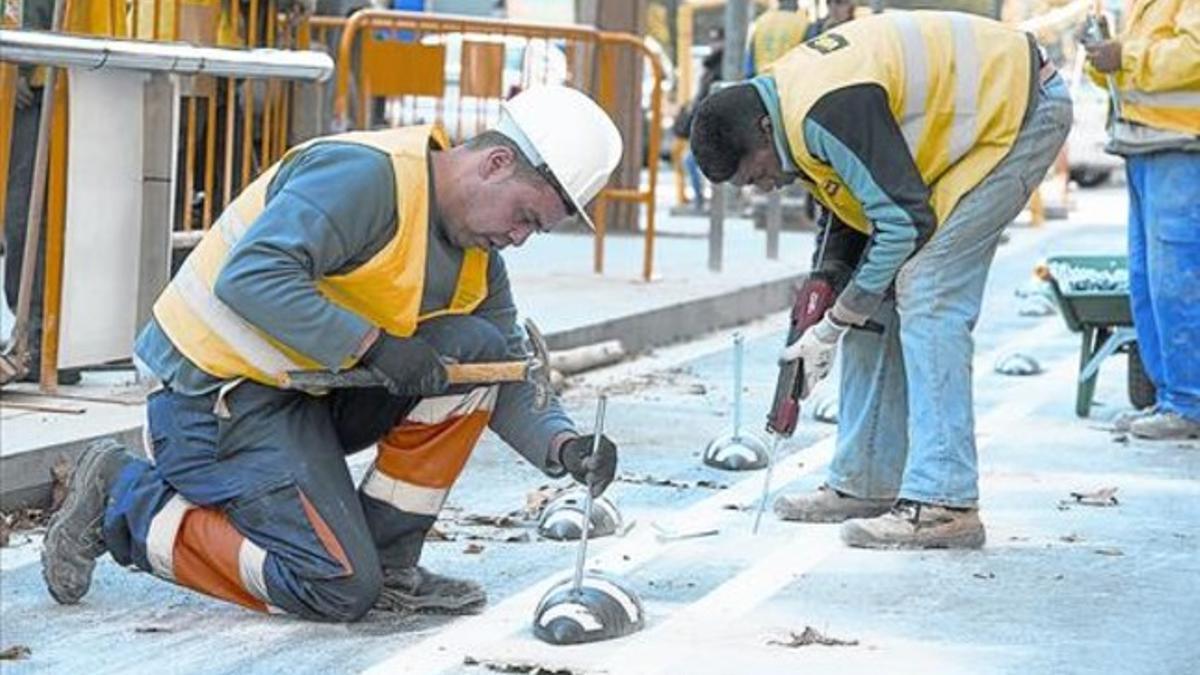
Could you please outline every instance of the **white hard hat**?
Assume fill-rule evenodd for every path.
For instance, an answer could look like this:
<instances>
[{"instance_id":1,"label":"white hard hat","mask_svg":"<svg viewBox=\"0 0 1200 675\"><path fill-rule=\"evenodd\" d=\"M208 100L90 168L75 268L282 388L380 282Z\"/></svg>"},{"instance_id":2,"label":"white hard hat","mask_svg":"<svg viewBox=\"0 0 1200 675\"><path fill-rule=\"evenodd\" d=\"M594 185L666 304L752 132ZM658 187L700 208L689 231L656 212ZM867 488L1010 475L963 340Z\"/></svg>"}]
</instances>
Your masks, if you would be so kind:
<instances>
[{"instance_id":1,"label":"white hard hat","mask_svg":"<svg viewBox=\"0 0 1200 675\"><path fill-rule=\"evenodd\" d=\"M620 160L622 152L622 140L616 126L600 106L582 92L565 86L543 85L529 88L503 103L500 122L495 129L515 142L529 161L540 171L547 171L583 221L591 228L596 228L584 208L603 188Z\"/></svg>"}]
</instances>

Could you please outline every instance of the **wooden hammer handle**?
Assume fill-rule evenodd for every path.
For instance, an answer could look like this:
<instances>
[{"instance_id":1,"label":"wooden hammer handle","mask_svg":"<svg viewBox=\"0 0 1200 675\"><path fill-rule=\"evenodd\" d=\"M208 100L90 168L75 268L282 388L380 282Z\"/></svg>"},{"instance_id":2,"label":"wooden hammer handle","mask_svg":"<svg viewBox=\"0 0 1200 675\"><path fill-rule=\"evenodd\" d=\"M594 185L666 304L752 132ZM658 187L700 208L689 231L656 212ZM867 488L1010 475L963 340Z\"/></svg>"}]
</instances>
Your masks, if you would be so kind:
<instances>
[{"instance_id":1,"label":"wooden hammer handle","mask_svg":"<svg viewBox=\"0 0 1200 675\"><path fill-rule=\"evenodd\" d=\"M521 381L526 379L529 364L523 361L507 361L505 362L473 363L450 364L446 366L448 381L452 384L481 383L491 383Z\"/></svg>"}]
</instances>

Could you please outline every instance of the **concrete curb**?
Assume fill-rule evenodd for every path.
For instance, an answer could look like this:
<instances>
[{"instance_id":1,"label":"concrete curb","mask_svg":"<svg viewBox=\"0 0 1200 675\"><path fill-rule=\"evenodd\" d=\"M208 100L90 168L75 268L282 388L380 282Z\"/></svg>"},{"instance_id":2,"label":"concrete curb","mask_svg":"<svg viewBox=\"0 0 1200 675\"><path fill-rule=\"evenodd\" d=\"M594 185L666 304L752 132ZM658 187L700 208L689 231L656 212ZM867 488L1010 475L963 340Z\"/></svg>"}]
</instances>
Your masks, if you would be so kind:
<instances>
[{"instance_id":1,"label":"concrete curb","mask_svg":"<svg viewBox=\"0 0 1200 675\"><path fill-rule=\"evenodd\" d=\"M551 350L561 350L617 339L621 341L627 354L633 355L753 320L787 308L792 301L792 289L799 277L790 276L747 287L603 321L590 325L547 334L546 339ZM51 479L50 467L62 456L74 461L91 442L104 437L113 437L135 451L142 449L142 424L126 425L101 433L35 448L6 457L0 457L0 509L47 505L49 499Z\"/></svg>"}]
</instances>

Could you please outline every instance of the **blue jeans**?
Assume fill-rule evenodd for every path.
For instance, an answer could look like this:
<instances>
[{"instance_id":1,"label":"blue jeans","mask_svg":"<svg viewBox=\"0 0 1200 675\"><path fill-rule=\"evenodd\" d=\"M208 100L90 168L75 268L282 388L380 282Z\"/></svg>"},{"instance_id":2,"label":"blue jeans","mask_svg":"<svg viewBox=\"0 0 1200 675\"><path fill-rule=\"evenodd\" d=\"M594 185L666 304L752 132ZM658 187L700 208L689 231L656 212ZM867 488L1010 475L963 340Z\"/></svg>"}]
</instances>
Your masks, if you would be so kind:
<instances>
[{"instance_id":1,"label":"blue jeans","mask_svg":"<svg viewBox=\"0 0 1200 675\"><path fill-rule=\"evenodd\" d=\"M690 149L684 155L683 163L689 177L693 192L693 202L695 206L700 207L704 206L704 180L695 158Z\"/></svg>"},{"instance_id":2,"label":"blue jeans","mask_svg":"<svg viewBox=\"0 0 1200 675\"><path fill-rule=\"evenodd\" d=\"M1055 76L1042 86L1011 151L982 182L964 196L930 240L901 268L894 285L894 298L887 299L872 318L885 327L882 335L854 328L842 341L838 440L827 483L836 490L864 499L904 499L956 507L972 507L978 501L978 476L972 395L973 330L979 314L987 274L1004 227L1019 214L1057 155L1066 138L1072 119L1070 97L1060 77Z\"/></svg>"},{"instance_id":3,"label":"blue jeans","mask_svg":"<svg viewBox=\"0 0 1200 675\"><path fill-rule=\"evenodd\" d=\"M1200 422L1200 153L1175 151L1128 157L1126 166L1129 195L1129 263L1131 302L1140 353L1147 374L1156 387L1158 408Z\"/></svg>"}]
</instances>

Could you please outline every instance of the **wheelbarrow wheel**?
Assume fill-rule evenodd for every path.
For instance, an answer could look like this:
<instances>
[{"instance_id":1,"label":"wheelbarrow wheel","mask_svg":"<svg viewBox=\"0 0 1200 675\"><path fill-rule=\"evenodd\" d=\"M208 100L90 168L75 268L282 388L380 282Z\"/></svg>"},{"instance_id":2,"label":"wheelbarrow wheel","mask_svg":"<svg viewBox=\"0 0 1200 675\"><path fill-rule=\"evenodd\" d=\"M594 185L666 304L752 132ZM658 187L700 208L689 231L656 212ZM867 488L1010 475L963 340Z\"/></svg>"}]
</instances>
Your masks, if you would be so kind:
<instances>
[{"instance_id":1,"label":"wheelbarrow wheel","mask_svg":"<svg viewBox=\"0 0 1200 675\"><path fill-rule=\"evenodd\" d=\"M1154 405L1156 401L1156 389L1153 383L1146 374L1137 344L1136 342L1129 345L1128 361L1127 384L1129 400L1135 409L1143 409Z\"/></svg>"}]
</instances>

